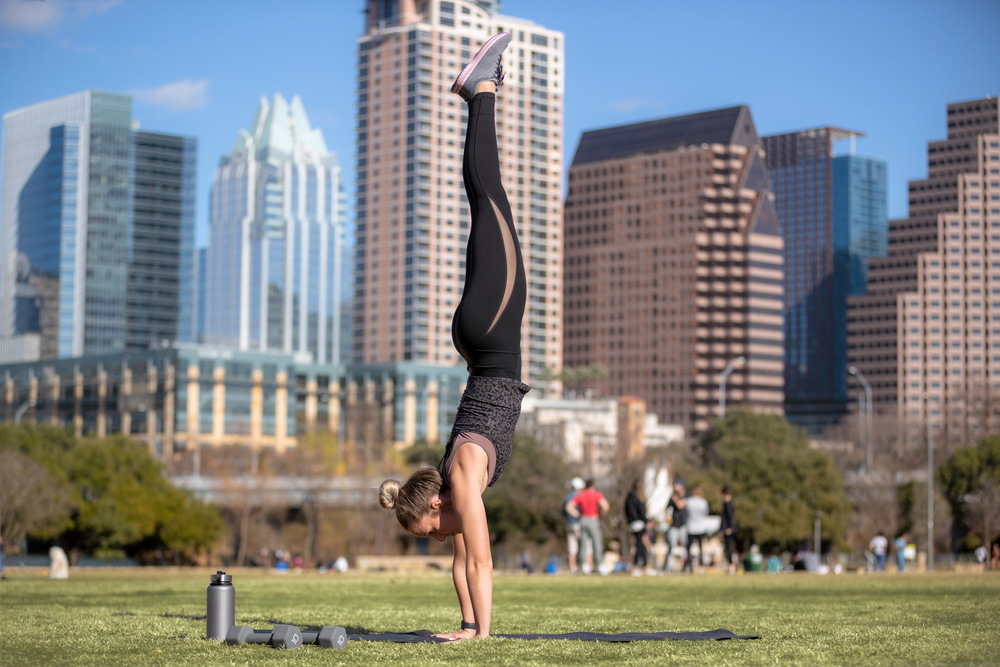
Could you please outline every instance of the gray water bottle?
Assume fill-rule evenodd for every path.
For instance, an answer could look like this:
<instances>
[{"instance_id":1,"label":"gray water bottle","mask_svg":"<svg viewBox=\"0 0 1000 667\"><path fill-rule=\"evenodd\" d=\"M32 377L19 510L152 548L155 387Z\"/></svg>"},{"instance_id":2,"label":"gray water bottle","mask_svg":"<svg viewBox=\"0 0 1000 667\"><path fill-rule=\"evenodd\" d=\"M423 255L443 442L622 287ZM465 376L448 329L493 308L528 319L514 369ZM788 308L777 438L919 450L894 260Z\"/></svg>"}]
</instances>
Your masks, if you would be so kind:
<instances>
[{"instance_id":1,"label":"gray water bottle","mask_svg":"<svg viewBox=\"0 0 1000 667\"><path fill-rule=\"evenodd\" d=\"M207 639L222 641L231 627L235 625L235 589L232 583L232 577L221 570L211 576L211 582L207 589Z\"/></svg>"}]
</instances>

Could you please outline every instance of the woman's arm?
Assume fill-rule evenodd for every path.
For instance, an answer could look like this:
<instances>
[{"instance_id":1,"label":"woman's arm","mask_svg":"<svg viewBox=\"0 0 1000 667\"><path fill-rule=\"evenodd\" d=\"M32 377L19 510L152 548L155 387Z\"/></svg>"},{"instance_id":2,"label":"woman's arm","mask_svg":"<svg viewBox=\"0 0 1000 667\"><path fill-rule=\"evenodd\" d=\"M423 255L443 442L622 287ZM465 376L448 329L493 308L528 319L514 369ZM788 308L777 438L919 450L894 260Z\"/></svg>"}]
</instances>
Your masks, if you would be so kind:
<instances>
[{"instance_id":1,"label":"woman's arm","mask_svg":"<svg viewBox=\"0 0 1000 667\"><path fill-rule=\"evenodd\" d=\"M457 558L459 538L461 539L465 555L465 574L467 589L476 625L476 636L484 637L489 635L491 617L493 565L485 509L481 495L487 480L488 457L482 448L471 443L465 443L457 452L451 471L451 502L459 522L461 534L454 537ZM460 591L457 579L456 574L456 590ZM462 592L458 593L462 605Z\"/></svg>"},{"instance_id":2,"label":"woman's arm","mask_svg":"<svg viewBox=\"0 0 1000 667\"><path fill-rule=\"evenodd\" d=\"M464 539L461 534L455 534L453 538L454 555L453 570L453 581L458 598L463 621L474 622L474 614L468 587L466 572L466 553ZM467 637L473 636L474 632L468 630L460 632Z\"/></svg>"}]
</instances>

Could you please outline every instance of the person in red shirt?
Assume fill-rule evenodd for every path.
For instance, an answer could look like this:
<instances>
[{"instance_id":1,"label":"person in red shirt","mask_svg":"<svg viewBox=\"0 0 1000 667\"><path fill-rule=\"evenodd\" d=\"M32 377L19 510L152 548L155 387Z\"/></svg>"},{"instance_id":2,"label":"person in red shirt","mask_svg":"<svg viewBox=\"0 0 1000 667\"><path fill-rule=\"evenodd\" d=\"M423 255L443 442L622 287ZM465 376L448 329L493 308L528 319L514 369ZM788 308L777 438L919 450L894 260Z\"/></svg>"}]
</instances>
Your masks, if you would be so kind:
<instances>
[{"instance_id":1,"label":"person in red shirt","mask_svg":"<svg viewBox=\"0 0 1000 667\"><path fill-rule=\"evenodd\" d=\"M603 537L600 522L600 515L609 511L610 505L604 496L594 488L594 479L587 479L584 490L577 494L565 507L567 513L580 519L581 537L581 551L588 539L591 544L591 550L587 553L584 573L591 573L594 569L594 562L599 568L603 558Z\"/></svg>"}]
</instances>

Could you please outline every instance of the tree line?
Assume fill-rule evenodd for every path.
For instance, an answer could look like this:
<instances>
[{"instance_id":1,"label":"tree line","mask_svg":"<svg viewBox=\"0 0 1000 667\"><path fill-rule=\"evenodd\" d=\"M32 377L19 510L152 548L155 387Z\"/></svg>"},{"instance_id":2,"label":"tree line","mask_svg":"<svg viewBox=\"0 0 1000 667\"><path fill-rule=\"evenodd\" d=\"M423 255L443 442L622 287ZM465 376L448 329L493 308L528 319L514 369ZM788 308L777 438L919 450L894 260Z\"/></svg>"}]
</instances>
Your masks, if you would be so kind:
<instances>
[{"instance_id":1,"label":"tree line","mask_svg":"<svg viewBox=\"0 0 1000 667\"><path fill-rule=\"evenodd\" d=\"M161 463L152 457L146 447L123 436L78 439L69 429L52 426L0 425L0 532L6 545L15 545L27 536L54 540L67 551L72 563L87 554L103 560L129 557L149 563L166 555L175 563L195 563L222 538L226 528L218 510L170 484Z\"/></svg>"}]
</instances>

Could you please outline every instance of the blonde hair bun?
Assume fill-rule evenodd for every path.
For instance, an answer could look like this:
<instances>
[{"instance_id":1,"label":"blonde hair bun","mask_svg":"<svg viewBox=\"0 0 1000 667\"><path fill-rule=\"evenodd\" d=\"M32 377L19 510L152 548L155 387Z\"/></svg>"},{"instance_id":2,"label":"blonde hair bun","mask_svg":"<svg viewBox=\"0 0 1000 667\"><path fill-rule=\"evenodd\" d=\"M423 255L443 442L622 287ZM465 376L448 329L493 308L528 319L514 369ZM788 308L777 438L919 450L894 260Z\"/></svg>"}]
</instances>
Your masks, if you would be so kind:
<instances>
[{"instance_id":1,"label":"blonde hair bun","mask_svg":"<svg viewBox=\"0 0 1000 667\"><path fill-rule=\"evenodd\" d=\"M381 506L387 510L392 510L395 508L397 499L401 485L397 480L390 479L383 482L379 489L379 501Z\"/></svg>"}]
</instances>

